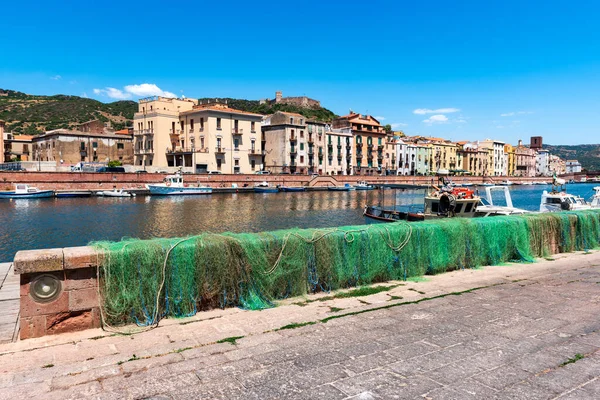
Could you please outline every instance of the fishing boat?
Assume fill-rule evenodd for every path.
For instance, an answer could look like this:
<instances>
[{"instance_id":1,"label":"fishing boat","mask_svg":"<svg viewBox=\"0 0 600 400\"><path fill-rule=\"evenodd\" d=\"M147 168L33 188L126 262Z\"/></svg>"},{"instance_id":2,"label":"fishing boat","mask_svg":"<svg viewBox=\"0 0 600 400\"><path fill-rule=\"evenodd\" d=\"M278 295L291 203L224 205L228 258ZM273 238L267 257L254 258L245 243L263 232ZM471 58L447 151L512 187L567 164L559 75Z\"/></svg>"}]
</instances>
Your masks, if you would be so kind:
<instances>
[{"instance_id":1,"label":"fishing boat","mask_svg":"<svg viewBox=\"0 0 600 400\"><path fill-rule=\"evenodd\" d=\"M284 192L303 192L306 190L305 187L297 186L296 187L292 186L280 186L279 189Z\"/></svg>"},{"instance_id":2,"label":"fishing boat","mask_svg":"<svg viewBox=\"0 0 600 400\"><path fill-rule=\"evenodd\" d=\"M485 188L486 196L480 199L481 203L477 207L476 212L477 216L483 217L499 215L517 215L529 213L527 210L516 208L513 205L509 189L507 186L494 186ZM504 205L494 204L493 192L502 192L504 196Z\"/></svg>"},{"instance_id":3,"label":"fishing boat","mask_svg":"<svg viewBox=\"0 0 600 400\"><path fill-rule=\"evenodd\" d=\"M116 189L116 188L110 191L102 191L97 193L97 195L107 197L135 197L135 193L129 192L122 189Z\"/></svg>"},{"instance_id":4,"label":"fishing boat","mask_svg":"<svg viewBox=\"0 0 600 400\"><path fill-rule=\"evenodd\" d=\"M67 191L63 192L56 192L55 195L58 198L74 198L89 197L94 193L91 191Z\"/></svg>"},{"instance_id":5,"label":"fishing boat","mask_svg":"<svg viewBox=\"0 0 600 400\"><path fill-rule=\"evenodd\" d=\"M328 190L331 191L349 191L356 190L356 188L347 183L343 185L345 186L328 186Z\"/></svg>"},{"instance_id":6,"label":"fishing boat","mask_svg":"<svg viewBox=\"0 0 600 400\"><path fill-rule=\"evenodd\" d=\"M0 192L0 199L27 199L48 198L54 196L54 191L50 190L40 190L35 187L31 187L26 184L15 184L15 191L6 191Z\"/></svg>"},{"instance_id":7,"label":"fishing boat","mask_svg":"<svg viewBox=\"0 0 600 400\"><path fill-rule=\"evenodd\" d=\"M371 190L375 189L375 186L367 183L366 181L359 181L358 183L354 185L355 190Z\"/></svg>"},{"instance_id":8,"label":"fishing boat","mask_svg":"<svg viewBox=\"0 0 600 400\"><path fill-rule=\"evenodd\" d=\"M254 192L257 193L275 193L279 192L279 187L275 186L271 186L268 182L264 181L259 183L254 186Z\"/></svg>"},{"instance_id":9,"label":"fishing boat","mask_svg":"<svg viewBox=\"0 0 600 400\"><path fill-rule=\"evenodd\" d=\"M388 208L381 206L385 201L380 200L380 206L366 206L363 212L364 216L368 222L393 222L402 220L409 221L418 221L422 220L454 217L471 218L476 216L476 211L477 207L480 203L480 197L475 195L474 191L463 187L453 187L441 177L442 187L432 186L433 191L425 195L424 200L423 212L409 212L397 211L395 206Z\"/></svg>"},{"instance_id":10,"label":"fishing boat","mask_svg":"<svg viewBox=\"0 0 600 400\"><path fill-rule=\"evenodd\" d=\"M178 174L166 176L162 183L154 184L147 184L146 187L150 192L151 195L197 195L212 194L212 188L207 186L202 185L192 186L184 183L183 177L181 173L176 173Z\"/></svg>"},{"instance_id":11,"label":"fishing boat","mask_svg":"<svg viewBox=\"0 0 600 400\"><path fill-rule=\"evenodd\" d=\"M555 212L581 210L587 210L593 208L582 197L573 195L566 192L566 183L565 179L558 178L555 174L553 178L551 191L544 190L542 193L540 207L540 212Z\"/></svg>"},{"instance_id":12,"label":"fishing boat","mask_svg":"<svg viewBox=\"0 0 600 400\"><path fill-rule=\"evenodd\" d=\"M513 182L509 180L505 180L501 182L500 181L499 185L504 186L509 186L513 185Z\"/></svg>"}]
</instances>

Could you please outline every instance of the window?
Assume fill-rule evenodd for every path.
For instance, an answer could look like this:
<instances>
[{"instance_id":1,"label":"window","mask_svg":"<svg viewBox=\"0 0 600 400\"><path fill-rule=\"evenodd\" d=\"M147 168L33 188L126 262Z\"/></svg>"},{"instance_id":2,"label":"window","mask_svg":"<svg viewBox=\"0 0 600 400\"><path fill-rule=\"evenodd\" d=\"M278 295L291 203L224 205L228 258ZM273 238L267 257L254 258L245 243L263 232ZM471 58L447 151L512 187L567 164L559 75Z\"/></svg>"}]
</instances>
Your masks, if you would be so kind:
<instances>
[{"instance_id":1,"label":"window","mask_svg":"<svg viewBox=\"0 0 600 400\"><path fill-rule=\"evenodd\" d=\"M81 151L85 151L85 142L81 142L80 145L80 149Z\"/></svg>"},{"instance_id":2,"label":"window","mask_svg":"<svg viewBox=\"0 0 600 400\"><path fill-rule=\"evenodd\" d=\"M293 124L293 118L290 118L290 124Z\"/></svg>"},{"instance_id":3,"label":"window","mask_svg":"<svg viewBox=\"0 0 600 400\"><path fill-rule=\"evenodd\" d=\"M237 160L234 160L234 166L239 166L239 159L235 159Z\"/></svg>"},{"instance_id":4,"label":"window","mask_svg":"<svg viewBox=\"0 0 600 400\"><path fill-rule=\"evenodd\" d=\"M304 163L304 156L300 156L300 163Z\"/></svg>"},{"instance_id":5,"label":"window","mask_svg":"<svg viewBox=\"0 0 600 400\"><path fill-rule=\"evenodd\" d=\"M304 143L300 143L300 150L303 151L304 149Z\"/></svg>"},{"instance_id":6,"label":"window","mask_svg":"<svg viewBox=\"0 0 600 400\"><path fill-rule=\"evenodd\" d=\"M97 148L98 146L98 142L92 142L92 146L93 148Z\"/></svg>"},{"instance_id":7,"label":"window","mask_svg":"<svg viewBox=\"0 0 600 400\"><path fill-rule=\"evenodd\" d=\"M117 149L122 149L120 150L124 149L124 144L122 143L117 143Z\"/></svg>"},{"instance_id":8,"label":"window","mask_svg":"<svg viewBox=\"0 0 600 400\"><path fill-rule=\"evenodd\" d=\"M221 130L222 129L221 126L221 118L217 118L217 130Z\"/></svg>"},{"instance_id":9,"label":"window","mask_svg":"<svg viewBox=\"0 0 600 400\"><path fill-rule=\"evenodd\" d=\"M200 130L203 131L204 129L204 118L200 118Z\"/></svg>"},{"instance_id":10,"label":"window","mask_svg":"<svg viewBox=\"0 0 600 400\"><path fill-rule=\"evenodd\" d=\"M239 150L239 140L240 139L236 138L234 140L234 150Z\"/></svg>"},{"instance_id":11,"label":"window","mask_svg":"<svg viewBox=\"0 0 600 400\"><path fill-rule=\"evenodd\" d=\"M252 160L251 161L251 169L254 170L255 170L256 163L254 159Z\"/></svg>"},{"instance_id":12,"label":"window","mask_svg":"<svg viewBox=\"0 0 600 400\"><path fill-rule=\"evenodd\" d=\"M362 140L360 136L356 136L356 144L361 144Z\"/></svg>"},{"instance_id":13,"label":"window","mask_svg":"<svg viewBox=\"0 0 600 400\"><path fill-rule=\"evenodd\" d=\"M251 150L254 151L255 149L255 140L252 140L251 143Z\"/></svg>"},{"instance_id":14,"label":"window","mask_svg":"<svg viewBox=\"0 0 600 400\"><path fill-rule=\"evenodd\" d=\"M301 126L304 122L304 120L302 119L300 119L300 124Z\"/></svg>"},{"instance_id":15,"label":"window","mask_svg":"<svg viewBox=\"0 0 600 400\"><path fill-rule=\"evenodd\" d=\"M204 137L201 137L200 140L200 146L202 150L204 147L204 143L205 145L204 141Z\"/></svg>"},{"instance_id":16,"label":"window","mask_svg":"<svg viewBox=\"0 0 600 400\"><path fill-rule=\"evenodd\" d=\"M251 124L251 132L255 132L255 121L252 121Z\"/></svg>"},{"instance_id":17,"label":"window","mask_svg":"<svg viewBox=\"0 0 600 400\"><path fill-rule=\"evenodd\" d=\"M220 150L221 146L221 138L217 138L217 146Z\"/></svg>"},{"instance_id":18,"label":"window","mask_svg":"<svg viewBox=\"0 0 600 400\"><path fill-rule=\"evenodd\" d=\"M221 168L222 160L219 158L217 158L217 169L220 170Z\"/></svg>"},{"instance_id":19,"label":"window","mask_svg":"<svg viewBox=\"0 0 600 400\"><path fill-rule=\"evenodd\" d=\"M192 118L190 121L190 130L193 131L194 129L194 121Z\"/></svg>"}]
</instances>

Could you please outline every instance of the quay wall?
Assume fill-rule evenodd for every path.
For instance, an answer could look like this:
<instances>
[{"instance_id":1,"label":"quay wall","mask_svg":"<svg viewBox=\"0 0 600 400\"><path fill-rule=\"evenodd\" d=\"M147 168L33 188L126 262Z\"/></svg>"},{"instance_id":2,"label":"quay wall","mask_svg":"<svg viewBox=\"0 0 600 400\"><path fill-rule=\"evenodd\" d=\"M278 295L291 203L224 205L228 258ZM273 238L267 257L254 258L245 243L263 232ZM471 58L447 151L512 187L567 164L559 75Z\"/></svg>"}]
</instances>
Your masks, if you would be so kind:
<instances>
[{"instance_id":1,"label":"quay wall","mask_svg":"<svg viewBox=\"0 0 600 400\"><path fill-rule=\"evenodd\" d=\"M151 173L94 173L50 172L36 172L26 171L14 172L0 171L0 191L7 190L13 190L15 184L22 183L48 190L75 190L116 188L143 189L146 184L162 182L167 174ZM274 185L309 186L320 186L354 184L363 180L373 184L428 184L437 182L437 178L430 176L364 176L360 175L348 176L341 175L333 176L326 175L315 178L305 175L224 175L184 174L184 182L191 184L204 184L213 187L230 187L234 183L241 187L245 185L252 186L256 183L266 181ZM506 179L516 182L525 181L544 181L549 182L552 178L545 177L529 178L507 177L461 177L450 177L455 183L474 182L472 183L491 182L498 183ZM564 176L565 180L572 179L572 176Z\"/></svg>"},{"instance_id":2,"label":"quay wall","mask_svg":"<svg viewBox=\"0 0 600 400\"><path fill-rule=\"evenodd\" d=\"M236 306L248 309L259 309L271 306L276 299L412 277L486 265L496 265L509 261L528 262L557 253L596 248L600 242L600 211L584 211L467 219L457 218L419 222L370 225L323 229L299 229L250 234L206 234L185 238L141 240L131 239L118 242L104 242L73 248L20 251L15 256L14 269L21 282L20 335L22 339L76 330L136 323L145 326L157 324L162 316L183 317L208 308ZM57 291L50 301L41 301L34 296L40 289L40 282Z\"/></svg>"}]
</instances>

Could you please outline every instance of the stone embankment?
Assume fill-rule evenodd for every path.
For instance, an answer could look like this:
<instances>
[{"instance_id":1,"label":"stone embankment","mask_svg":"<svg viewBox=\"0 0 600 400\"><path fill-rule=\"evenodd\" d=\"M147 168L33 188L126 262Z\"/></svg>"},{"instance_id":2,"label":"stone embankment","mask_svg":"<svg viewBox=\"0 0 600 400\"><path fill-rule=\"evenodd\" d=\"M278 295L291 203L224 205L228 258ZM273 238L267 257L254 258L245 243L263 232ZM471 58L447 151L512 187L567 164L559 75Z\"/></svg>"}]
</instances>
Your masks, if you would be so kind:
<instances>
[{"instance_id":1,"label":"stone embankment","mask_svg":"<svg viewBox=\"0 0 600 400\"><path fill-rule=\"evenodd\" d=\"M60 172L10 172L0 171L0 190L12 190L17 183L28 184L42 189L57 190L111 189L115 186L119 188L143 189L146 184L162 182L166 174L150 173L82 173ZM303 175L222 175L186 174L183 179L190 184L202 184L209 185L214 188L229 187L236 183L239 187L251 186L259 182L266 181L274 185L309 186L321 186L353 184L364 180L372 184L408 184L425 185L437 182L437 178L429 176L341 176L323 176L317 179L316 185L311 176ZM493 182L498 183L509 178L512 182L528 181L544 181L549 182L552 178L544 177L537 178L497 177L451 177L458 184L468 182L478 183L485 182ZM567 180L572 178L567 176Z\"/></svg>"}]
</instances>

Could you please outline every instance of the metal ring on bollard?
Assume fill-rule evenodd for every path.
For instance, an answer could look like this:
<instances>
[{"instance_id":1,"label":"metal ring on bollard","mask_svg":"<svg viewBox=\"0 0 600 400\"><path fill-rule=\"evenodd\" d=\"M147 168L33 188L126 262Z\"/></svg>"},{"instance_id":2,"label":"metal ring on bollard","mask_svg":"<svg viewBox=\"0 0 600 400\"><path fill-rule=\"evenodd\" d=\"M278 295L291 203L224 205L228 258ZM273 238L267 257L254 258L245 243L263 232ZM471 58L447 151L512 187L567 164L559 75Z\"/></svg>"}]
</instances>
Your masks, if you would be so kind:
<instances>
[{"instance_id":1,"label":"metal ring on bollard","mask_svg":"<svg viewBox=\"0 0 600 400\"><path fill-rule=\"evenodd\" d=\"M40 303L46 303L51 302L58 298L62 291L62 285L60 280L54 276L49 274L45 274L36 277L31 281L29 293L34 301Z\"/></svg>"}]
</instances>

